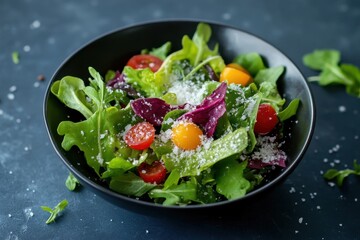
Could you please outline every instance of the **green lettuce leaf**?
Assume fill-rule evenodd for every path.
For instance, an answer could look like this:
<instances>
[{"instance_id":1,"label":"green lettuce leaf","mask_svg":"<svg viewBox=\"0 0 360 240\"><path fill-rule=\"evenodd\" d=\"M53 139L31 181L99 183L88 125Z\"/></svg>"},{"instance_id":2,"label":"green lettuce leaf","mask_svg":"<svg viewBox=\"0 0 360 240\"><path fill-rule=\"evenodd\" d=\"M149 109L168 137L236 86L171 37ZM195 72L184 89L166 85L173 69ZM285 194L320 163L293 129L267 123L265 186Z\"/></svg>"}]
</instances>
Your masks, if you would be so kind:
<instances>
[{"instance_id":1,"label":"green lettuce leaf","mask_svg":"<svg viewBox=\"0 0 360 240\"><path fill-rule=\"evenodd\" d=\"M347 78L354 80L352 84L348 84L346 85L346 89L347 93L356 97L359 97L360 99L360 69L354 65L350 64L341 64L340 69L341 67L342 72L347 76Z\"/></svg>"},{"instance_id":2,"label":"green lettuce leaf","mask_svg":"<svg viewBox=\"0 0 360 240\"><path fill-rule=\"evenodd\" d=\"M156 188L150 191L149 194L150 198L157 199L157 198L164 199L165 199L162 204L168 206L168 205L183 204L187 204L191 201L196 201L197 199L197 185L193 178L192 180L181 183L178 185L171 185L173 186L166 188L168 189L158 189Z\"/></svg>"},{"instance_id":3,"label":"green lettuce leaf","mask_svg":"<svg viewBox=\"0 0 360 240\"><path fill-rule=\"evenodd\" d=\"M121 175L127 171L135 167L132 163L120 157L114 157L109 163L108 161L107 169L106 171L102 173L102 178L107 178L115 176Z\"/></svg>"},{"instance_id":4,"label":"green lettuce leaf","mask_svg":"<svg viewBox=\"0 0 360 240\"><path fill-rule=\"evenodd\" d=\"M308 67L315 70L321 70L326 69L324 68L329 65L332 66L337 66L340 60L340 52L336 50L330 49L324 49L322 50L316 50L311 53L304 55L303 59L303 63Z\"/></svg>"},{"instance_id":5,"label":"green lettuce leaf","mask_svg":"<svg viewBox=\"0 0 360 240\"><path fill-rule=\"evenodd\" d=\"M161 77L162 76L151 71L152 70L148 68L142 69L134 69L128 66L125 66L123 73L124 73L126 82L130 84L138 91L144 94L144 96L149 97L161 97L165 91L168 84L168 79Z\"/></svg>"},{"instance_id":6,"label":"green lettuce leaf","mask_svg":"<svg viewBox=\"0 0 360 240\"><path fill-rule=\"evenodd\" d=\"M279 67L275 67L263 69L259 71L255 77L254 81L257 85L259 87L264 82L269 82L276 83L277 81L283 73L285 69L283 66L277 66Z\"/></svg>"},{"instance_id":7,"label":"green lettuce leaf","mask_svg":"<svg viewBox=\"0 0 360 240\"><path fill-rule=\"evenodd\" d=\"M220 73L225 66L224 61L218 53L218 46L215 46L213 50L210 49L207 44L210 38L211 34L211 29L209 25L203 23L199 23L198 27L191 40L186 34L182 39L182 49L179 50L169 55L164 61L162 65L159 70L155 74L157 78L169 80L172 73L173 65L177 62L183 60L189 60L192 66L196 67L200 64L207 59L209 59L209 63L212 68L216 73ZM210 60L210 57L217 57Z\"/></svg>"},{"instance_id":8,"label":"green lettuce leaf","mask_svg":"<svg viewBox=\"0 0 360 240\"><path fill-rule=\"evenodd\" d=\"M251 186L250 182L245 178L243 176L244 170L246 169L247 163L246 161L239 163L236 159L231 158L224 161L222 161L215 165L215 179L217 184L216 187L217 192L223 195L228 199L235 199L244 196L250 188Z\"/></svg>"},{"instance_id":9,"label":"green lettuce leaf","mask_svg":"<svg viewBox=\"0 0 360 240\"><path fill-rule=\"evenodd\" d=\"M110 189L111 189L119 193L130 196L139 197L143 196L146 193L152 189L157 186L155 184L145 183L140 177L135 174L131 172L129 172L119 176L113 177L112 178L109 185Z\"/></svg>"},{"instance_id":10,"label":"green lettuce leaf","mask_svg":"<svg viewBox=\"0 0 360 240\"><path fill-rule=\"evenodd\" d=\"M75 110L79 111L85 118L89 118L93 115L94 111L91 106L91 105L86 99L86 95L84 91L85 87L84 81L79 78L67 76L53 83L51 87L51 92L62 102L68 107Z\"/></svg>"},{"instance_id":11,"label":"green lettuce leaf","mask_svg":"<svg viewBox=\"0 0 360 240\"><path fill-rule=\"evenodd\" d=\"M116 139L113 135L110 135L102 120L104 119L105 112L100 112L98 111L87 120L75 123L70 121L64 121L60 123L57 130L59 135L64 135L62 143L62 147L68 152L73 146L77 146L80 150L84 152L87 163L90 166L99 174L99 170L102 165L103 167L105 163L111 160L114 156L114 151Z\"/></svg>"},{"instance_id":12,"label":"green lettuce leaf","mask_svg":"<svg viewBox=\"0 0 360 240\"><path fill-rule=\"evenodd\" d=\"M102 78L98 72L89 66L89 71L92 78L89 79L89 86L84 87L84 82L80 79L72 77L65 77L61 80L54 83L52 87L52 92L63 102L69 107L86 113L86 120L76 123L69 121L64 121L60 123L57 130L60 135L64 135L62 146L66 151L70 150L73 146L77 146L84 153L87 163L99 174L100 167L104 167L106 163L115 157L115 152L118 142L116 134L120 132L119 127L125 128L126 125L138 119L132 115L131 117L128 109L120 110L116 107L111 107L110 102L114 100L115 96L119 97L118 93L110 92L107 90ZM91 104L91 111L85 104ZM121 111L128 114L121 115Z\"/></svg>"},{"instance_id":13,"label":"green lettuce leaf","mask_svg":"<svg viewBox=\"0 0 360 240\"><path fill-rule=\"evenodd\" d=\"M241 127L246 129L248 133L248 144L246 152L252 152L256 144L256 137L254 131L254 127L256 119L258 109L260 102L262 98L262 94L257 92L257 88L255 84L250 84L247 88L242 88L234 84L232 84L228 87L225 102L226 102L227 116L228 120L231 125L232 129L236 129Z\"/></svg>"},{"instance_id":14,"label":"green lettuce leaf","mask_svg":"<svg viewBox=\"0 0 360 240\"><path fill-rule=\"evenodd\" d=\"M171 153L163 155L162 159L165 163L166 168L168 171L172 171L176 168L179 172L181 177L188 176L195 176L200 174L204 170L210 167L214 164L232 155L240 153L247 147L248 143L248 139L246 130L244 128L240 128L230 133L219 139L213 141L208 148L202 148L198 151L190 152L189 150L188 155L182 154Z\"/></svg>"},{"instance_id":15,"label":"green lettuce leaf","mask_svg":"<svg viewBox=\"0 0 360 240\"><path fill-rule=\"evenodd\" d=\"M253 77L256 76L259 71L264 69L266 68L263 61L261 56L258 53L254 52L250 52L252 53L241 54L236 57L233 61L233 62L238 64L245 68Z\"/></svg>"}]
</instances>

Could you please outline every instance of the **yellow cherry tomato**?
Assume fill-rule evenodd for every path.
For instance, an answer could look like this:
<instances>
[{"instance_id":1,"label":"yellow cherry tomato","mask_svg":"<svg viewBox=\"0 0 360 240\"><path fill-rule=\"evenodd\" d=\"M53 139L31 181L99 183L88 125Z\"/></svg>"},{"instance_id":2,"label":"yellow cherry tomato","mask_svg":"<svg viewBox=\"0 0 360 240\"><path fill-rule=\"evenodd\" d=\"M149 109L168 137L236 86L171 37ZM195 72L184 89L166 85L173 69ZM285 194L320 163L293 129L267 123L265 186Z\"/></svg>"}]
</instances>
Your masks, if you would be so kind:
<instances>
[{"instance_id":1,"label":"yellow cherry tomato","mask_svg":"<svg viewBox=\"0 0 360 240\"><path fill-rule=\"evenodd\" d=\"M193 150L197 148L197 147L201 145L201 137L203 134L202 130L195 124L191 122L183 122L185 123L180 123L173 127L172 130L172 142L178 147L184 150Z\"/></svg>"},{"instance_id":2,"label":"yellow cherry tomato","mask_svg":"<svg viewBox=\"0 0 360 240\"><path fill-rule=\"evenodd\" d=\"M241 84L242 86L246 86L253 81L251 76L244 68L237 64L233 63L232 64L228 64L223 70L220 75L220 82L227 81L228 84L234 83L237 84Z\"/></svg>"}]
</instances>

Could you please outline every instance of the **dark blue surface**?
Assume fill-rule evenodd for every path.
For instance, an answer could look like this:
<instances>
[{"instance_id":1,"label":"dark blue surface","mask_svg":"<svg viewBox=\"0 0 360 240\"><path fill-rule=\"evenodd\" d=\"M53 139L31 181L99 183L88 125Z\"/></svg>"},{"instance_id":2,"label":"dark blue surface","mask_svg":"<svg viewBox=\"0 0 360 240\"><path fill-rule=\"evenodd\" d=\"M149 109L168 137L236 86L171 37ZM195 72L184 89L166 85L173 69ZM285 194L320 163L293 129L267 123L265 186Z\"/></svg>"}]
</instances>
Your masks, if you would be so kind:
<instances>
[{"instance_id":1,"label":"dark blue surface","mask_svg":"<svg viewBox=\"0 0 360 240\"><path fill-rule=\"evenodd\" d=\"M253 204L238 207L230 213L209 213L210 216L189 214L145 214L131 212L111 204L84 188L77 192L71 192L66 189L64 183L68 173L51 146L44 126L42 114L42 100L50 77L65 58L75 50L95 37L117 28L149 20L169 18L194 18L220 22L237 27L259 36L273 44L285 53L295 62L307 78L315 73L303 66L301 60L302 56L316 48L336 48L342 52L342 61L360 66L360 1L249 1L133 1L29 1L0 0L0 196L0 239L101 239L109 237L123 239L218 239L222 238L235 239L359 239L360 203L360 179L353 176L347 179L342 189L331 187L320 174L333 166L339 168L350 167L354 159L360 160L360 99L348 96L342 87L323 88L311 83L317 107L317 122L313 140L302 162L283 185ZM48 214L39 209L41 205L55 206L63 198L69 199L69 206L55 224L45 225ZM16 65L11 60L12 51L19 51L20 63ZM42 73L48 79L41 83L36 78ZM243 210L253 208L251 212Z\"/></svg>"}]
</instances>

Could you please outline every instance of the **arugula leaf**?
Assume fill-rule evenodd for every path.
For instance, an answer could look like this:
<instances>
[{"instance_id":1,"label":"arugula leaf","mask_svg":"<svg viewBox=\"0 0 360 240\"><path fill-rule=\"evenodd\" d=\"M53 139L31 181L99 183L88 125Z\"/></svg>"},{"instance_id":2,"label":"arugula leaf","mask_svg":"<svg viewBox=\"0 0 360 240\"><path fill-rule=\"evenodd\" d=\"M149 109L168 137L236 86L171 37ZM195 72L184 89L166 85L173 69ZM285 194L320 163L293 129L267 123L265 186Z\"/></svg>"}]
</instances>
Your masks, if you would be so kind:
<instances>
[{"instance_id":1,"label":"arugula leaf","mask_svg":"<svg viewBox=\"0 0 360 240\"><path fill-rule=\"evenodd\" d=\"M338 65L338 64L340 60L340 52L336 50L330 49L324 49L322 50L316 50L311 53L304 55L303 59L303 63L308 67L315 70L324 70L327 65L334 66Z\"/></svg>"},{"instance_id":2,"label":"arugula leaf","mask_svg":"<svg viewBox=\"0 0 360 240\"><path fill-rule=\"evenodd\" d=\"M339 187L341 187L345 178L352 174L360 176L360 165L359 163L358 165L356 160L354 160L353 167L355 169L346 169L342 170L332 169L327 170L323 176L326 180L331 180L336 179L336 182Z\"/></svg>"},{"instance_id":3,"label":"arugula leaf","mask_svg":"<svg viewBox=\"0 0 360 240\"><path fill-rule=\"evenodd\" d=\"M297 110L300 102L300 99L296 98L292 100L287 107L277 114L277 115L280 120L280 121L284 121L295 115L296 115Z\"/></svg>"},{"instance_id":4,"label":"arugula leaf","mask_svg":"<svg viewBox=\"0 0 360 240\"><path fill-rule=\"evenodd\" d=\"M194 177L189 181L184 182L177 185L171 185L173 186L166 188L168 189L159 189L155 188L149 192L149 197L154 199L155 198L164 198L165 200L162 204L166 206L178 204L187 204L191 201L196 201L197 199L197 185Z\"/></svg>"},{"instance_id":5,"label":"arugula leaf","mask_svg":"<svg viewBox=\"0 0 360 240\"><path fill-rule=\"evenodd\" d=\"M12 53L12 60L14 64L18 64L20 61L19 52L15 51L13 52Z\"/></svg>"},{"instance_id":6,"label":"arugula leaf","mask_svg":"<svg viewBox=\"0 0 360 240\"><path fill-rule=\"evenodd\" d=\"M222 161L215 165L215 179L217 184L216 187L217 192L223 195L228 199L233 199L238 198L244 196L251 186L250 182L242 176L247 165L246 160L240 163L236 160L232 158L226 160Z\"/></svg>"},{"instance_id":7,"label":"arugula leaf","mask_svg":"<svg viewBox=\"0 0 360 240\"><path fill-rule=\"evenodd\" d=\"M73 191L77 188L76 187L80 185L80 182L74 177L72 173L69 173L69 175L66 180L65 183L66 187L71 191Z\"/></svg>"},{"instance_id":8,"label":"arugula leaf","mask_svg":"<svg viewBox=\"0 0 360 240\"><path fill-rule=\"evenodd\" d=\"M303 57L303 61L304 65L312 69L321 71L320 76L313 76L308 78L309 81L316 81L319 85L324 86L332 84L337 84L344 85L348 94L355 96L360 98L360 69L354 65L348 64L343 64L339 65L340 57L340 52L336 50L326 50L316 50L312 53L307 54Z\"/></svg>"},{"instance_id":9,"label":"arugula leaf","mask_svg":"<svg viewBox=\"0 0 360 240\"><path fill-rule=\"evenodd\" d=\"M227 117L231 125L232 129L237 129L241 127L247 129L248 135L248 145L245 152L252 152L252 151L256 144L256 139L254 131L253 131L256 119L258 109L260 102L262 98L262 93L257 93L257 88L255 84L250 84L247 88L242 88L235 84L231 84L227 89L226 100L225 98L227 113Z\"/></svg>"},{"instance_id":10,"label":"arugula leaf","mask_svg":"<svg viewBox=\"0 0 360 240\"><path fill-rule=\"evenodd\" d=\"M154 184L146 183L139 177L135 174L131 172L129 172L118 176L112 177L112 178L109 185L110 189L111 189L119 193L130 196L139 197L140 197L152 189L157 186Z\"/></svg>"},{"instance_id":11,"label":"arugula leaf","mask_svg":"<svg viewBox=\"0 0 360 240\"><path fill-rule=\"evenodd\" d=\"M241 54L236 57L233 61L233 62L238 64L245 68L253 77L256 76L259 71L264 69L266 68L263 61L262 57L257 53L255 52L250 52L252 53Z\"/></svg>"},{"instance_id":12,"label":"arugula leaf","mask_svg":"<svg viewBox=\"0 0 360 240\"><path fill-rule=\"evenodd\" d=\"M64 199L52 209L50 207L46 206L41 206L42 210L43 210L50 213L50 217L47 219L46 224L51 224L49 223L55 222L55 220L60 212L64 210L67 206L68 205L68 201L65 199Z\"/></svg>"},{"instance_id":13,"label":"arugula leaf","mask_svg":"<svg viewBox=\"0 0 360 240\"><path fill-rule=\"evenodd\" d=\"M279 67L275 67L263 69L258 72L255 77L254 81L257 85L258 87L262 85L261 84L265 82L269 82L276 83L277 81L283 73L285 69L283 66L277 66Z\"/></svg>"},{"instance_id":14,"label":"arugula leaf","mask_svg":"<svg viewBox=\"0 0 360 240\"><path fill-rule=\"evenodd\" d=\"M240 153L247 147L248 143L248 139L246 130L244 128L240 128L230 133L219 139L215 140L211 143L209 148L204 148L198 151L189 152L188 156L182 154L170 153L165 155L164 154L162 158L168 171L172 171L176 168L180 173L180 177L187 176L195 176L200 174L204 170L210 167L214 164L232 155Z\"/></svg>"},{"instance_id":15,"label":"arugula leaf","mask_svg":"<svg viewBox=\"0 0 360 240\"><path fill-rule=\"evenodd\" d=\"M141 52L141 54L149 54L157 57L163 60L166 58L170 51L171 47L171 42L166 42L161 46L157 48L153 48L152 50L143 49Z\"/></svg>"}]
</instances>

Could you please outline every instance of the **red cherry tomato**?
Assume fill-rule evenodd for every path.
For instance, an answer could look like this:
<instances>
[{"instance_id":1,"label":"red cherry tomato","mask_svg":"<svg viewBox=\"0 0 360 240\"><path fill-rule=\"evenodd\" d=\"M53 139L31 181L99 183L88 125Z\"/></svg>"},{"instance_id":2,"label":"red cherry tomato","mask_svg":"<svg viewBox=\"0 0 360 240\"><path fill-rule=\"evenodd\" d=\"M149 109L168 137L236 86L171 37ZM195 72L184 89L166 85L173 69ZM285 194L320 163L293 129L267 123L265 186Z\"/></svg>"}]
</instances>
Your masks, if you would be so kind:
<instances>
[{"instance_id":1,"label":"red cherry tomato","mask_svg":"<svg viewBox=\"0 0 360 240\"><path fill-rule=\"evenodd\" d=\"M264 135L272 131L277 124L279 120L278 119L277 114L273 107L269 104L260 104L257 115L256 122L254 128L255 133L262 135Z\"/></svg>"},{"instance_id":2,"label":"red cherry tomato","mask_svg":"<svg viewBox=\"0 0 360 240\"><path fill-rule=\"evenodd\" d=\"M154 72L155 72L160 68L162 64L162 60L160 58L150 55L144 54L140 54L142 55L136 55L130 58L128 62L127 61L127 66L129 66L134 69L140 69L149 68Z\"/></svg>"},{"instance_id":3,"label":"red cherry tomato","mask_svg":"<svg viewBox=\"0 0 360 240\"><path fill-rule=\"evenodd\" d=\"M164 164L159 161L155 161L150 165L145 162L141 163L139 167L138 168L138 172L139 176L143 179L144 182L150 183L154 183L158 184L163 183L166 177L166 169L164 165Z\"/></svg>"},{"instance_id":4,"label":"red cherry tomato","mask_svg":"<svg viewBox=\"0 0 360 240\"><path fill-rule=\"evenodd\" d=\"M154 141L155 135L155 129L152 124L151 124L147 122L142 122L137 124L130 128L130 129L125 135L124 139L127 145L131 148L137 150L143 150L149 148L153 141Z\"/></svg>"}]
</instances>

